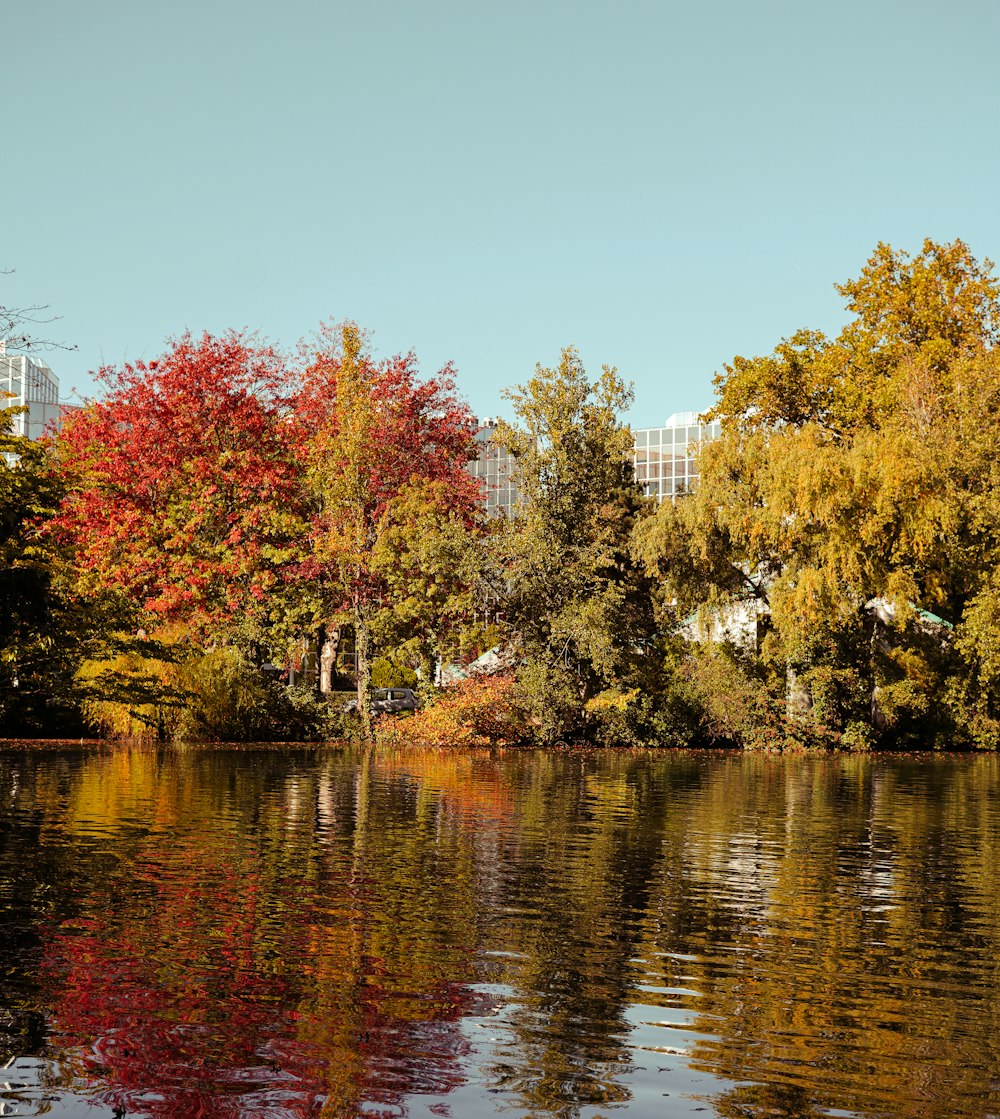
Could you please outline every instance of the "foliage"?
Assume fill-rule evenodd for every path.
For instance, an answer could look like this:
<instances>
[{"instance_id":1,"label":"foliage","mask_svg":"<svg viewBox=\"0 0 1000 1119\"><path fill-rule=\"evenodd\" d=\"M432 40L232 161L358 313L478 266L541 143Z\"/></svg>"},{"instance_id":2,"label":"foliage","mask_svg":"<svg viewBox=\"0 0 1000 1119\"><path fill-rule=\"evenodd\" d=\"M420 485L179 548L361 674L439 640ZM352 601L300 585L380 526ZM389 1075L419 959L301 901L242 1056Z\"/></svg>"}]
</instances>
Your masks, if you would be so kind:
<instances>
[{"instance_id":1,"label":"foliage","mask_svg":"<svg viewBox=\"0 0 1000 1119\"><path fill-rule=\"evenodd\" d=\"M24 703L23 695L32 693L25 676L32 673L36 676L51 643L49 619L52 596L52 571L49 558L37 543L34 522L49 513L58 500L58 488L47 469L42 449L25 438L12 435L13 421L18 409L0 407L0 721L7 721Z\"/></svg>"},{"instance_id":2,"label":"foliage","mask_svg":"<svg viewBox=\"0 0 1000 1119\"><path fill-rule=\"evenodd\" d=\"M111 592L83 596L75 589L71 554L57 546L44 530L65 492L53 469L45 446L10 433L14 408L0 409L0 731L9 734L79 731L79 694L74 685L74 675L81 659L105 649L115 633L132 615L128 604Z\"/></svg>"},{"instance_id":3,"label":"foliage","mask_svg":"<svg viewBox=\"0 0 1000 1119\"><path fill-rule=\"evenodd\" d=\"M375 659L372 665L372 688L391 688L396 687L415 688L419 682L415 671L403 665L398 664L388 657L381 657Z\"/></svg>"},{"instance_id":4,"label":"foliage","mask_svg":"<svg viewBox=\"0 0 1000 1119\"><path fill-rule=\"evenodd\" d=\"M457 747L518 745L530 737L524 714L518 704L518 692L512 677L496 675L487 677L473 677L441 691L427 706L406 718L386 714L377 720L377 735L380 742Z\"/></svg>"},{"instance_id":5,"label":"foliage","mask_svg":"<svg viewBox=\"0 0 1000 1119\"><path fill-rule=\"evenodd\" d=\"M496 438L518 458L514 474L519 496L518 511L499 540L508 589L505 618L522 657L518 675L519 695L541 742L581 739L595 728L586 707L600 692L645 687L648 665L658 666L648 581L629 553L629 538L646 511L640 491L631 478L631 435L619 416L632 400L631 391L608 366L592 382L575 350L566 349L555 369L538 366L531 381L509 392L518 423L499 425Z\"/></svg>"},{"instance_id":6,"label":"foliage","mask_svg":"<svg viewBox=\"0 0 1000 1119\"><path fill-rule=\"evenodd\" d=\"M719 398L710 416L722 420L722 437L700 451L700 485L695 495L662 509L637 535L637 550L662 586L660 617L669 627L698 607L722 618L749 601L759 603L770 624L757 652L761 672L775 681L795 677L798 714L854 741L919 741L936 732L942 742L959 733L978 737L971 711L996 708L990 667L976 653L990 609L990 574L1000 558L1000 509L996 497L1000 402L1000 302L990 263L978 264L962 241L945 246L928 241L914 258L880 244L858 278L839 287L854 316L833 340L816 331L800 331L764 358L735 358L716 379Z\"/></svg>"},{"instance_id":7,"label":"foliage","mask_svg":"<svg viewBox=\"0 0 1000 1119\"><path fill-rule=\"evenodd\" d=\"M133 650L110 660L85 662L78 677L85 695L84 712L91 725L108 736L119 738L155 738L160 740L263 741L305 741L338 738L341 728L336 711L310 688L288 687L269 679L234 646L205 651L149 642L145 657Z\"/></svg>"},{"instance_id":8,"label":"foliage","mask_svg":"<svg viewBox=\"0 0 1000 1119\"><path fill-rule=\"evenodd\" d=\"M436 662L457 660L468 628L485 593L484 554L480 544L482 514L477 508L456 508L446 481L413 481L386 505L372 552L371 566L384 588L379 609L373 620L373 634L379 647L392 650L392 658L426 682L433 681Z\"/></svg>"},{"instance_id":9,"label":"foliage","mask_svg":"<svg viewBox=\"0 0 1000 1119\"><path fill-rule=\"evenodd\" d=\"M339 726L329 705L310 688L298 687L288 688L277 681L266 679L257 667L235 649L227 648L213 651L186 663L179 680L189 698L175 733L178 738L224 741L300 741L329 739L336 736Z\"/></svg>"},{"instance_id":10,"label":"foliage","mask_svg":"<svg viewBox=\"0 0 1000 1119\"><path fill-rule=\"evenodd\" d=\"M82 712L89 726L103 735L116 738L135 738L154 737L162 741L173 736L188 697L180 682L179 660L192 652L171 641L146 640L109 650L104 655L83 660L77 671L74 684L81 697Z\"/></svg>"},{"instance_id":11,"label":"foliage","mask_svg":"<svg viewBox=\"0 0 1000 1119\"><path fill-rule=\"evenodd\" d=\"M209 641L237 633L245 643L292 625L293 604L284 593L287 567L299 558L308 512L288 436L285 365L273 350L238 333L179 338L161 358L98 371L107 395L68 418L56 440L57 459L67 492L54 527L75 546L80 586L85 590L115 588L130 596L156 622L184 623L194 637Z\"/></svg>"},{"instance_id":12,"label":"foliage","mask_svg":"<svg viewBox=\"0 0 1000 1119\"><path fill-rule=\"evenodd\" d=\"M471 415L456 395L451 367L426 380L420 380L412 353L378 361L370 353L365 336L353 323L323 330L305 372L295 406L300 454L318 511L313 521L311 569L320 596L318 621L348 619L353 626L357 658L358 704L367 734L370 730L368 703L377 616L390 601L399 602L401 588L397 584L395 601L386 580L396 560L413 578L424 560L439 565L439 556L420 556L413 532L407 532L407 502L423 503L423 514L438 518L438 524L473 523L478 497L474 482L465 468L471 452ZM428 608L417 608L410 617L420 660L436 640L428 629ZM426 588L434 577L430 571L415 577Z\"/></svg>"},{"instance_id":13,"label":"foliage","mask_svg":"<svg viewBox=\"0 0 1000 1119\"><path fill-rule=\"evenodd\" d=\"M484 523L477 484L466 469L474 425L448 367L422 380L412 354L378 360L354 323L322 329L293 379L281 354L247 335L181 337L160 359L100 371L107 394L72 416L48 446L12 437L9 409L0 412L0 728L31 730L74 718L79 709L109 733L252 737L315 737L350 729L309 691L286 691L265 682L258 664L318 644L321 684L340 637L354 640L361 733L369 737L371 686L417 685L431 694L436 667L501 643L517 663L512 708L524 713L520 730L541 744L719 741L771 749L786 745L1000 744L1000 283L964 244L927 241L913 257L880 243L857 278L839 286L851 317L835 337L802 329L761 357L736 356L716 378L721 438L701 448L696 492L654 509L631 479L631 435L620 418L633 396L612 368L591 379L574 349L508 393L516 419L495 436L515 457L520 506L512 520ZM715 644L681 653L678 640L702 627ZM452 719L446 699L431 719Z\"/></svg>"},{"instance_id":14,"label":"foliage","mask_svg":"<svg viewBox=\"0 0 1000 1119\"><path fill-rule=\"evenodd\" d=\"M624 692L609 689L588 702L586 710L595 725L594 738L601 746L627 748L688 746L698 739L699 726L693 698L679 678L667 680L665 690L657 693L642 692L637 687Z\"/></svg>"},{"instance_id":15,"label":"foliage","mask_svg":"<svg viewBox=\"0 0 1000 1119\"><path fill-rule=\"evenodd\" d=\"M787 708L784 684L768 674L762 665L730 646L711 644L691 650L683 669L690 704L698 716L700 736L714 744L736 746L749 750L772 752L810 748L829 748L840 744L840 736L834 733L812 712L793 717Z\"/></svg>"}]
</instances>

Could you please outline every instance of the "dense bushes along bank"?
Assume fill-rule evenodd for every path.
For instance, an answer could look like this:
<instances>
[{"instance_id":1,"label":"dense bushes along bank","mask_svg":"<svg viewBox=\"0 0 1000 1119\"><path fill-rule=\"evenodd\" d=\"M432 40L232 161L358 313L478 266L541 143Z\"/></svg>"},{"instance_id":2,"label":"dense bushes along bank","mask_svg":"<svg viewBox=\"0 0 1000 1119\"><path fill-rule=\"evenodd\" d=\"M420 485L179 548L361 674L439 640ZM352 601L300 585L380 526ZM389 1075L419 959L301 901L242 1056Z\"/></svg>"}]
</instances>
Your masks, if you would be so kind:
<instances>
[{"instance_id":1,"label":"dense bushes along bank","mask_svg":"<svg viewBox=\"0 0 1000 1119\"><path fill-rule=\"evenodd\" d=\"M747 746L1000 745L1000 302L990 262L978 263L965 245L927 242L913 258L880 244L857 279L840 286L850 317L837 337L801 330L764 357L736 357L715 377L722 436L702 450L698 491L659 508L643 497L630 468L631 437L621 419L632 393L612 368L590 378L573 349L508 394L514 418L496 437L516 454L520 511L511 521L485 522L467 464L473 424L449 369L421 380L412 356L378 360L353 324L321 330L298 365L247 335L179 339L156 361L99 371L106 391L43 446L1 435L0 495L0 732L19 733L85 725L116 733L248 738L324 737L344 730L338 713L308 689L287 689L261 675L265 660L288 667L310 646L325 666L348 644L356 658L362 735L372 734L366 697L377 671L380 684L430 679L434 664L462 662L497 644L508 652L512 675L435 697L425 685L425 711L383 734L467 742L733 743Z\"/></svg>"}]
</instances>

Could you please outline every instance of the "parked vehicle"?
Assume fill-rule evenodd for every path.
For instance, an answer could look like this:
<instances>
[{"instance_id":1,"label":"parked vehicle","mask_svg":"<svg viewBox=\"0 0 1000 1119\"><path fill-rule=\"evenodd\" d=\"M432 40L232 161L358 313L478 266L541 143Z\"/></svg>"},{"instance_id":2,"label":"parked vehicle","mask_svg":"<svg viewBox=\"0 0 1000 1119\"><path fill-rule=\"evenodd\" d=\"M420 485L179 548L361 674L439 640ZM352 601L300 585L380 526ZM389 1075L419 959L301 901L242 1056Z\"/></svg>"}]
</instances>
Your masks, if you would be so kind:
<instances>
[{"instance_id":1,"label":"parked vehicle","mask_svg":"<svg viewBox=\"0 0 1000 1119\"><path fill-rule=\"evenodd\" d=\"M383 688L373 690L371 702L371 710L373 714L379 714L390 713L394 714L414 712L417 708L416 698L411 688ZM342 707L345 712L357 710L357 699L351 699Z\"/></svg>"}]
</instances>

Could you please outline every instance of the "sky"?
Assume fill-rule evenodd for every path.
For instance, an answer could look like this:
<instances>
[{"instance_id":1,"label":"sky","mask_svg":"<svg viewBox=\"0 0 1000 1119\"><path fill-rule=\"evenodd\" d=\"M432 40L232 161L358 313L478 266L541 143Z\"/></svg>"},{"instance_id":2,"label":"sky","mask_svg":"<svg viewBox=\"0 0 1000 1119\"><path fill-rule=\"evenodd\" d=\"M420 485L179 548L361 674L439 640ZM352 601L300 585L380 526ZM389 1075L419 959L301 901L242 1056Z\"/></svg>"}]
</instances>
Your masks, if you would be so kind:
<instances>
[{"instance_id":1,"label":"sky","mask_svg":"<svg viewBox=\"0 0 1000 1119\"><path fill-rule=\"evenodd\" d=\"M846 316L834 283L856 276L879 240L915 252L925 238L966 240L978 258L1000 259L1000 67L1000 0L847 0L841 3L506 0L502 3L281 0L170 0L0 0L5 51L0 103L6 136L0 202L0 305L48 304L60 319L43 330L78 349L46 354L66 394L93 395L92 369L156 355L179 333L249 328L290 350L322 320L354 319L371 331L379 354L413 350L426 374L453 360L461 389L478 415L510 415L501 393L574 344L592 372L609 363L636 386L632 425L657 425L671 412L710 406L713 375L736 354L764 354L802 325L835 332Z\"/></svg>"}]
</instances>

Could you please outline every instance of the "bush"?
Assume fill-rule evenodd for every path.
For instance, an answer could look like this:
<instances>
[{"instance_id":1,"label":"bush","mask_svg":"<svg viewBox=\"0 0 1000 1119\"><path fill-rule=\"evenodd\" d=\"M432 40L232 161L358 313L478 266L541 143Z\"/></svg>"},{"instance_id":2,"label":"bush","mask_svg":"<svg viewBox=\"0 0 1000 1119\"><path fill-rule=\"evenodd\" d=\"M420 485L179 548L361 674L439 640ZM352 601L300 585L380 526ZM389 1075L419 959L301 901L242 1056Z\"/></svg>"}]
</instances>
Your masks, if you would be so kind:
<instances>
[{"instance_id":1,"label":"bush","mask_svg":"<svg viewBox=\"0 0 1000 1119\"><path fill-rule=\"evenodd\" d=\"M712 741L768 752L833 747L839 744L840 735L819 722L811 712L795 717L789 715L784 694L776 694L778 686L784 689L786 680L767 680L756 666L744 662L730 650L719 645L692 649L683 668L694 700L699 708L703 733Z\"/></svg>"},{"instance_id":2,"label":"bush","mask_svg":"<svg viewBox=\"0 0 1000 1119\"><path fill-rule=\"evenodd\" d=\"M317 741L343 736L343 715L308 687L288 687L267 678L235 648L228 647L194 655L176 663L136 657L120 657L111 662L89 662L81 672L90 691L83 708L90 724L111 737L147 737L225 741Z\"/></svg>"},{"instance_id":3,"label":"bush","mask_svg":"<svg viewBox=\"0 0 1000 1119\"><path fill-rule=\"evenodd\" d=\"M594 724L594 738L599 745L610 747L669 747L690 746L697 741L699 729L698 709L683 680L665 679L657 692L645 692L636 687L626 691L607 690L586 704L587 715Z\"/></svg>"},{"instance_id":4,"label":"bush","mask_svg":"<svg viewBox=\"0 0 1000 1119\"><path fill-rule=\"evenodd\" d=\"M374 660L372 666L372 687L377 688L416 688L418 684L418 676L412 668L398 664L386 657L381 657Z\"/></svg>"},{"instance_id":5,"label":"bush","mask_svg":"<svg viewBox=\"0 0 1000 1119\"><path fill-rule=\"evenodd\" d=\"M74 680L74 688L81 697L81 711L89 727L103 735L115 738L155 738L164 740L172 737L189 698L179 684L180 666L173 657L176 648L166 645L158 652L150 650L151 655L130 651L105 659L85 660L79 669Z\"/></svg>"},{"instance_id":6,"label":"bush","mask_svg":"<svg viewBox=\"0 0 1000 1119\"><path fill-rule=\"evenodd\" d=\"M426 707L407 719L385 714L376 720L376 736L380 742L460 747L477 746L515 745L529 741L530 734L524 715L514 701L515 685L512 678L504 675L469 679L439 692Z\"/></svg>"}]
</instances>

